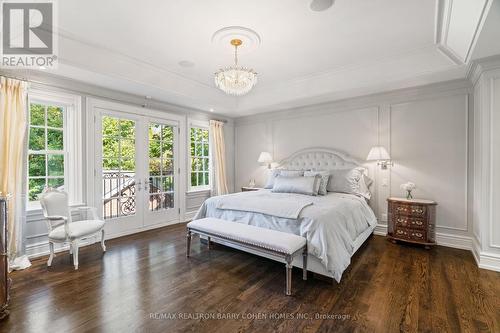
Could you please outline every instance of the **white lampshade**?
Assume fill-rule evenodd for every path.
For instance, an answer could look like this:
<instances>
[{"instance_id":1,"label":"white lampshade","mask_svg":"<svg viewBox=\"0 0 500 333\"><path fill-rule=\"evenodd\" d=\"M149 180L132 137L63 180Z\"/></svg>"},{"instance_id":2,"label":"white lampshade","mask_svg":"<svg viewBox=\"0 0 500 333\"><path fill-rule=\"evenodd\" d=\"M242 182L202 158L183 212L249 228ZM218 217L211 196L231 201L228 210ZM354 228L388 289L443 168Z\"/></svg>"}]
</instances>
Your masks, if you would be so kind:
<instances>
[{"instance_id":1,"label":"white lampshade","mask_svg":"<svg viewBox=\"0 0 500 333\"><path fill-rule=\"evenodd\" d=\"M373 147L372 147L367 157L367 161L371 161L375 160L377 161L386 160L390 160L391 158L389 154L386 149L382 146L375 146Z\"/></svg>"},{"instance_id":2,"label":"white lampshade","mask_svg":"<svg viewBox=\"0 0 500 333\"><path fill-rule=\"evenodd\" d=\"M261 152L258 158L258 162L261 163L269 164L273 162L273 160L271 154L268 152Z\"/></svg>"}]
</instances>

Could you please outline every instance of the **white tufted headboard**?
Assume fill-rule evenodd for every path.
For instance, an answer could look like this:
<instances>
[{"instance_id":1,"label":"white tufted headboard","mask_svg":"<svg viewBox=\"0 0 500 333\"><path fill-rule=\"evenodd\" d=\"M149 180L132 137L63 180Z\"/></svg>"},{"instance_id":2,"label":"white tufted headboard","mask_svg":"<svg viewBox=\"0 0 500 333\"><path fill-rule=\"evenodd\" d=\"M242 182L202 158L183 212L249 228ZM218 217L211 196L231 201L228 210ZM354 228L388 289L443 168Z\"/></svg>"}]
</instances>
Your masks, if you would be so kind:
<instances>
[{"instance_id":1,"label":"white tufted headboard","mask_svg":"<svg viewBox=\"0 0 500 333\"><path fill-rule=\"evenodd\" d=\"M365 169L365 174L368 174L368 169L359 161L343 153L327 148L308 148L299 151L293 154L279 163L279 167L295 170L308 170L312 169L319 170L326 170L347 169L357 167L361 167Z\"/></svg>"}]
</instances>

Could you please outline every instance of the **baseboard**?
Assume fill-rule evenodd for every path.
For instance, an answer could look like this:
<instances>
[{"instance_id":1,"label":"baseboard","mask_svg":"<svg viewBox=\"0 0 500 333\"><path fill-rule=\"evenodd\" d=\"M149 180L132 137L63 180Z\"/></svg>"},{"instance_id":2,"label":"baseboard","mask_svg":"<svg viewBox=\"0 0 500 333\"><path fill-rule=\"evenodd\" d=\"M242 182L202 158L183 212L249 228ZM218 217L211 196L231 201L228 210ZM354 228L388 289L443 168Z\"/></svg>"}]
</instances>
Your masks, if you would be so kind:
<instances>
[{"instance_id":1,"label":"baseboard","mask_svg":"<svg viewBox=\"0 0 500 333\"><path fill-rule=\"evenodd\" d=\"M479 262L478 266L481 268L495 271L500 272L500 255L491 253L481 252L479 255Z\"/></svg>"},{"instance_id":2,"label":"baseboard","mask_svg":"<svg viewBox=\"0 0 500 333\"><path fill-rule=\"evenodd\" d=\"M187 221L191 221L194 217L198 211L193 211L189 212L186 212L184 215L184 220Z\"/></svg>"},{"instance_id":3,"label":"baseboard","mask_svg":"<svg viewBox=\"0 0 500 333\"><path fill-rule=\"evenodd\" d=\"M466 236L449 234L440 233L436 233L436 243L439 245L448 247L461 249L473 251L472 244L472 240L470 236Z\"/></svg>"},{"instance_id":4,"label":"baseboard","mask_svg":"<svg viewBox=\"0 0 500 333\"><path fill-rule=\"evenodd\" d=\"M175 224L181 223L183 222L178 219L177 219L166 222L152 225L144 226L140 228L126 231L109 235L107 233L105 238L106 240L111 239L117 238L138 233L163 227Z\"/></svg>"},{"instance_id":5,"label":"baseboard","mask_svg":"<svg viewBox=\"0 0 500 333\"><path fill-rule=\"evenodd\" d=\"M476 236L473 236L472 239L472 253L475 260L478 266L480 265L480 251L481 253L480 243Z\"/></svg>"},{"instance_id":6,"label":"baseboard","mask_svg":"<svg viewBox=\"0 0 500 333\"><path fill-rule=\"evenodd\" d=\"M475 260L479 268L491 270L495 271L500 272L500 254L488 252L481 251L480 241L474 236L472 239L472 253Z\"/></svg>"},{"instance_id":7,"label":"baseboard","mask_svg":"<svg viewBox=\"0 0 500 333\"><path fill-rule=\"evenodd\" d=\"M49 255L50 252L49 247L48 240L46 241L27 245L26 250L26 254L29 259L33 259ZM79 243L79 247L89 246L101 240L97 237L91 237L85 240L84 240ZM69 244L62 244L55 243L54 250L55 253L63 252L65 251L69 251Z\"/></svg>"},{"instance_id":8,"label":"baseboard","mask_svg":"<svg viewBox=\"0 0 500 333\"><path fill-rule=\"evenodd\" d=\"M387 235L387 225L385 224L377 224L377 226L375 228L373 233L376 235L385 236Z\"/></svg>"},{"instance_id":9,"label":"baseboard","mask_svg":"<svg viewBox=\"0 0 500 333\"><path fill-rule=\"evenodd\" d=\"M26 248L26 254L28 258L32 259L48 255L50 252L48 243L48 239L45 241L27 245ZM107 240L121 237L167 226L169 225L181 223L179 220L175 220L162 223L148 226L138 229L130 230L123 232L110 235L106 235L105 239ZM100 237L96 236L81 241L79 247L90 245L100 241ZM69 244L62 244L55 243L55 253L67 251L69 250Z\"/></svg>"}]
</instances>

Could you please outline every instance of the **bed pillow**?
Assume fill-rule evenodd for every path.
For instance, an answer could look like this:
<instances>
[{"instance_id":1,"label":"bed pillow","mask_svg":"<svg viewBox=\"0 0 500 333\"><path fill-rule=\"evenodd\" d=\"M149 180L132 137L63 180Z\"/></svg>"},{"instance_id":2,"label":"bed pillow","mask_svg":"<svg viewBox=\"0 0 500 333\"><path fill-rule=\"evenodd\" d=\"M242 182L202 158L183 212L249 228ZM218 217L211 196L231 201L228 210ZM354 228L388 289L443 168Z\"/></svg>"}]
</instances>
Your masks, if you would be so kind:
<instances>
[{"instance_id":1,"label":"bed pillow","mask_svg":"<svg viewBox=\"0 0 500 333\"><path fill-rule=\"evenodd\" d=\"M319 187L318 194L321 195L326 195L327 193L327 189L328 181L330 177L330 173L327 171L316 171L312 170L310 171L305 171L304 174L305 177L312 176L319 176Z\"/></svg>"},{"instance_id":2,"label":"bed pillow","mask_svg":"<svg viewBox=\"0 0 500 333\"><path fill-rule=\"evenodd\" d=\"M364 175L360 178L359 183L359 195L363 196L365 199L370 200L371 198L371 193L369 189L370 186L373 182L374 181L365 175Z\"/></svg>"},{"instance_id":3,"label":"bed pillow","mask_svg":"<svg viewBox=\"0 0 500 333\"><path fill-rule=\"evenodd\" d=\"M361 168L354 168L352 169L334 170L330 171L330 175L331 174L327 188L327 191L332 192L337 192L355 194L360 195L360 179L362 178L364 170Z\"/></svg>"},{"instance_id":4,"label":"bed pillow","mask_svg":"<svg viewBox=\"0 0 500 333\"><path fill-rule=\"evenodd\" d=\"M321 177L319 175L315 175L311 177L315 177L315 183L313 196L314 195L316 196L319 195L319 192L321 184ZM310 177L312 176L307 176ZM304 177L306 177L305 175Z\"/></svg>"},{"instance_id":5,"label":"bed pillow","mask_svg":"<svg viewBox=\"0 0 500 333\"><path fill-rule=\"evenodd\" d=\"M280 170L279 171L279 175L283 177L297 177L304 176L304 171L302 170L294 170L282 169Z\"/></svg>"},{"instance_id":6,"label":"bed pillow","mask_svg":"<svg viewBox=\"0 0 500 333\"><path fill-rule=\"evenodd\" d=\"M272 192L279 193L293 193L309 195L313 195L315 190L316 183L316 177L306 177L302 176L296 177L284 177L279 175L275 180Z\"/></svg>"},{"instance_id":7,"label":"bed pillow","mask_svg":"<svg viewBox=\"0 0 500 333\"><path fill-rule=\"evenodd\" d=\"M266 189L271 189L273 188L276 177L280 174L280 170L276 169L268 169L268 176L267 181L264 187Z\"/></svg>"},{"instance_id":8,"label":"bed pillow","mask_svg":"<svg viewBox=\"0 0 500 333\"><path fill-rule=\"evenodd\" d=\"M304 175L304 171L298 170L277 169L268 169L268 173L269 172L266 184L264 187L266 189L272 189L274 184L275 178L279 176L288 177L299 177Z\"/></svg>"}]
</instances>

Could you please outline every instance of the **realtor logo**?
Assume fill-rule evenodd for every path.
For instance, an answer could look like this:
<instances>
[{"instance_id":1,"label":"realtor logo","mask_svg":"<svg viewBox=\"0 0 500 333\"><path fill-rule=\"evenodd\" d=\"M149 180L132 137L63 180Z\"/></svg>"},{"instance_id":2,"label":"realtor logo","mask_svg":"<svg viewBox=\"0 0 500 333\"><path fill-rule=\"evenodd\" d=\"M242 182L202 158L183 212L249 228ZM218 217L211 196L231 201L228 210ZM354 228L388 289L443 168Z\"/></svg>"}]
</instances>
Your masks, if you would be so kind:
<instances>
[{"instance_id":1,"label":"realtor logo","mask_svg":"<svg viewBox=\"0 0 500 333\"><path fill-rule=\"evenodd\" d=\"M56 63L55 45L56 40L54 31L55 21L54 9L55 5L53 1L32 3L9 1L2 1L2 41L1 45L2 60L1 65L7 67L22 68L31 67L35 68L48 67L54 68Z\"/></svg>"}]
</instances>

